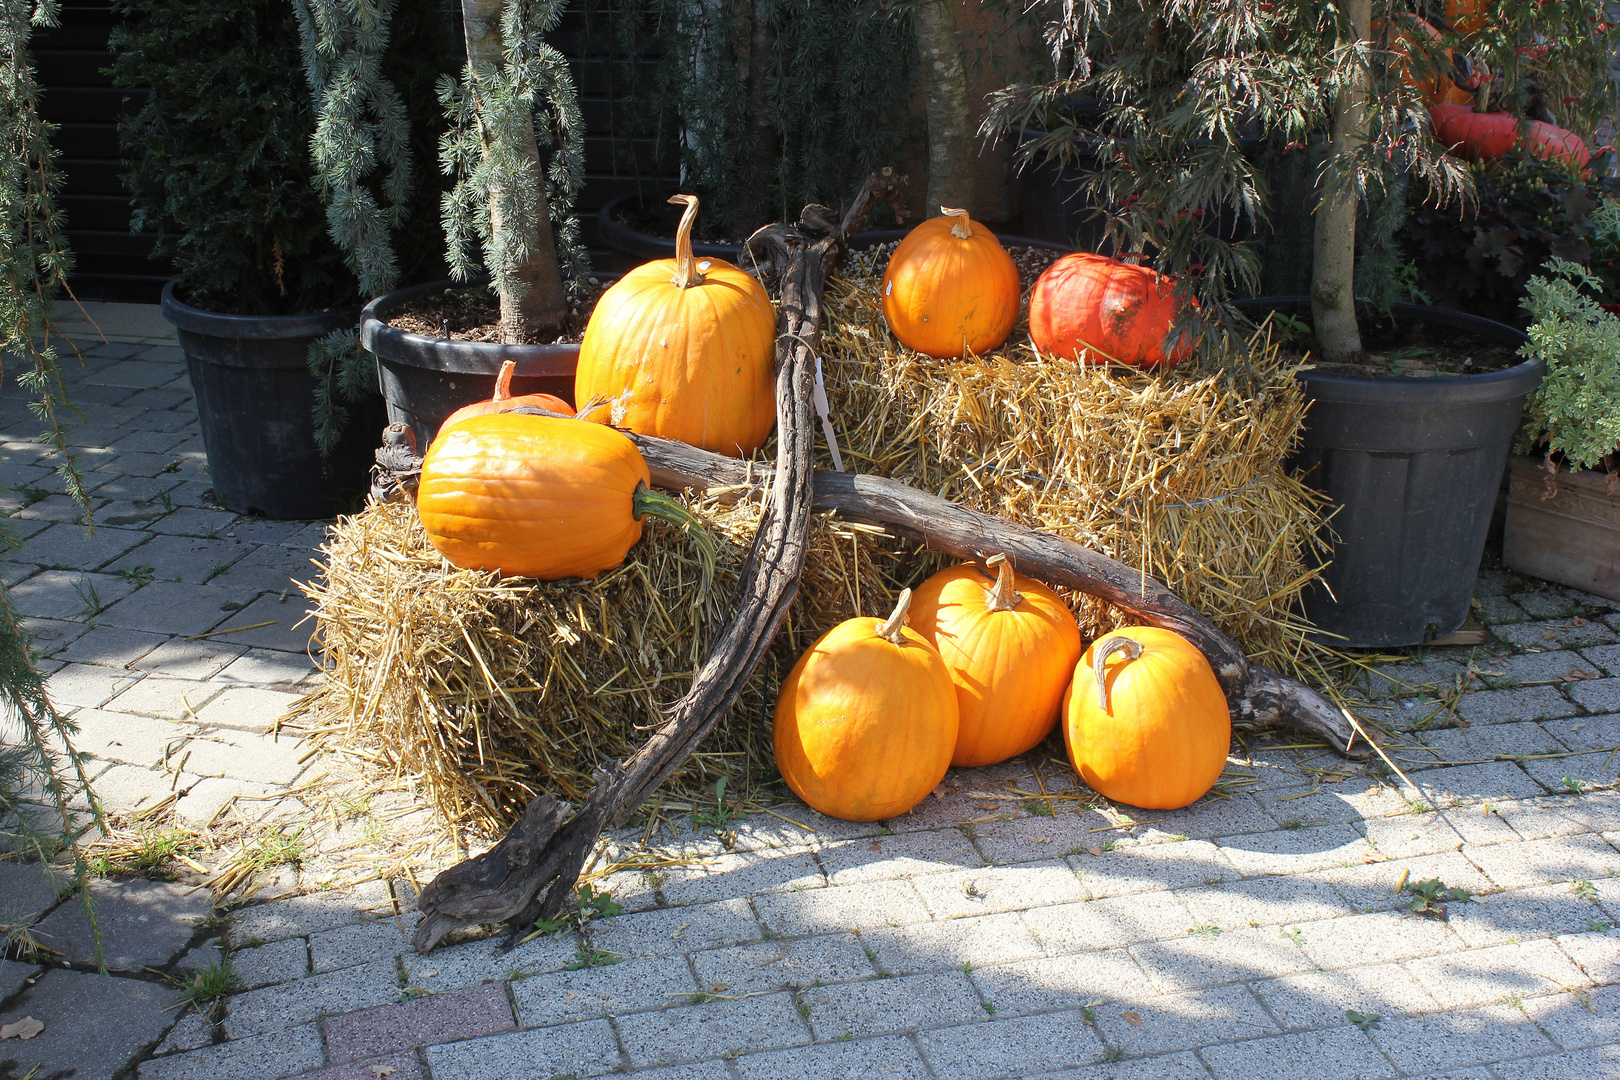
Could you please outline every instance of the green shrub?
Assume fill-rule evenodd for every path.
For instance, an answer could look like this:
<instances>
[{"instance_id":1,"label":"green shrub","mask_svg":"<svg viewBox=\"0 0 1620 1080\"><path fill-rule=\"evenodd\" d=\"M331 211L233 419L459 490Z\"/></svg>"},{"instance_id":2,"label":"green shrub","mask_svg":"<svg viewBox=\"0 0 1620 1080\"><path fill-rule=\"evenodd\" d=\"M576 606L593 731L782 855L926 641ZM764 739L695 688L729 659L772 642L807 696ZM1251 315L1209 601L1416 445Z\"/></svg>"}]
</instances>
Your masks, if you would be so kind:
<instances>
[{"instance_id":1,"label":"green shrub","mask_svg":"<svg viewBox=\"0 0 1620 1080\"><path fill-rule=\"evenodd\" d=\"M1600 306L1602 281L1584 267L1557 258L1546 263L1547 276L1530 277L1526 304L1535 319L1521 353L1542 358L1547 366L1546 378L1527 400L1524 450L1543 449L1561 456L1573 467L1587 469L1603 466L1616 472L1613 456L1620 452L1620 320Z\"/></svg>"}]
</instances>

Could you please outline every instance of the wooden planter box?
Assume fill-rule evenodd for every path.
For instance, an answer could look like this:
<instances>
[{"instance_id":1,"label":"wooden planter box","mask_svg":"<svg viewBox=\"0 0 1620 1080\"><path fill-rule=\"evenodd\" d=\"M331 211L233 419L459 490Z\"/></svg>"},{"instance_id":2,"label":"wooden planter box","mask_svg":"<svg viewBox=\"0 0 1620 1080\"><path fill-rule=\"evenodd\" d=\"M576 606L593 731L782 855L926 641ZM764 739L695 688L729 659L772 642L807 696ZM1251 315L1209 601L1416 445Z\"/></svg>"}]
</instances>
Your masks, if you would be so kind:
<instances>
[{"instance_id":1,"label":"wooden planter box","mask_svg":"<svg viewBox=\"0 0 1620 1080\"><path fill-rule=\"evenodd\" d=\"M1556 494L1546 498L1549 478L1537 459L1515 457L1510 460L1510 482L1504 534L1503 562L1512 571L1570 586L1607 598L1620 600L1620 485L1611 494L1605 474L1596 471L1560 472L1556 478Z\"/></svg>"}]
</instances>

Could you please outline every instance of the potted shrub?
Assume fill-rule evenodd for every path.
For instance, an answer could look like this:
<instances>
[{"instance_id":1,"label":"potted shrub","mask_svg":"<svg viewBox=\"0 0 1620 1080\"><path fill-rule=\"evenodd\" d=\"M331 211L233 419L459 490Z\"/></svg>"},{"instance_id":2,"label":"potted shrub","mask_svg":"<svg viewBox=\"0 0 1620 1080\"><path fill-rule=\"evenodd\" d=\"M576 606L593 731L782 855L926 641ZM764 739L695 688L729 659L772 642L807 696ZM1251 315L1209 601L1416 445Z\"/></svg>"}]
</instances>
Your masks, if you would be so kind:
<instances>
[{"instance_id":1,"label":"potted shrub","mask_svg":"<svg viewBox=\"0 0 1620 1080\"><path fill-rule=\"evenodd\" d=\"M1383 298L1383 320L1428 348L1446 348L1459 334L1472 334L1484 352L1508 355L1504 371L1416 375L1396 357L1404 343L1364 339L1356 282L1358 220L1378 210L1382 195L1411 180L1440 202L1466 196L1469 174L1429 136L1431 107L1482 68L1457 64L1457 56L1475 56L1497 76L1478 80L1491 104L1517 99L1521 37L1537 29L1566 66L1579 65L1594 93L1614 93L1603 62L1612 33L1596 1L1551 5L1524 0L1497 3L1469 37L1424 3L1379 3L1376 22L1371 0L1324 6L1299 0L1236 9L1228 0L1176 5L1109 5L1088 1L1057 4L1049 34L1057 76L1046 83L1008 87L997 96L986 130L1000 134L1070 97L1096 97L1106 104L1089 191L1109 212L1103 245L1173 276L1183 297L1196 301L1173 332L1197 334L1202 363L1242 363L1235 295L1253 294L1260 280L1259 246L1246 226L1265 226L1272 196L1260 163L1244 153L1245 137L1261 138L1269 155L1321 154L1305 223L1313 233L1309 295L1247 304L1256 314L1280 307L1306 330L1316 368L1300 374L1312 403L1300 465L1339 509L1332 523L1333 563L1306 602L1306 615L1329 642L1372 647L1407 645L1446 635L1463 621L1521 400L1539 378L1540 362L1511 357L1522 338L1514 328ZM1207 224L1224 213L1235 218L1233 229ZM1217 62L1224 77L1206 77ZM1416 21L1429 14L1432 32Z\"/></svg>"},{"instance_id":2,"label":"potted shrub","mask_svg":"<svg viewBox=\"0 0 1620 1080\"><path fill-rule=\"evenodd\" d=\"M356 322L360 297L340 251L329 237L306 150L316 118L304 85L291 9L273 0L129 0L112 41L117 84L151 91L140 111L123 119L119 130L135 205L134 226L159 230L159 252L172 259L176 276L163 291L163 315L176 326L187 361L216 498L229 509L279 518L324 518L349 507L368 487L369 452L381 411L324 456L317 441L314 417L317 386L306 365L312 341Z\"/></svg>"},{"instance_id":3,"label":"potted shrub","mask_svg":"<svg viewBox=\"0 0 1620 1080\"><path fill-rule=\"evenodd\" d=\"M1534 319L1524 351L1546 364L1546 377L1529 398L1519 448L1534 455L1512 458L1502 560L1510 569L1620 601L1620 371L1620 320L1603 305L1604 284L1596 275L1573 263L1554 259L1528 283L1528 306Z\"/></svg>"}]
</instances>

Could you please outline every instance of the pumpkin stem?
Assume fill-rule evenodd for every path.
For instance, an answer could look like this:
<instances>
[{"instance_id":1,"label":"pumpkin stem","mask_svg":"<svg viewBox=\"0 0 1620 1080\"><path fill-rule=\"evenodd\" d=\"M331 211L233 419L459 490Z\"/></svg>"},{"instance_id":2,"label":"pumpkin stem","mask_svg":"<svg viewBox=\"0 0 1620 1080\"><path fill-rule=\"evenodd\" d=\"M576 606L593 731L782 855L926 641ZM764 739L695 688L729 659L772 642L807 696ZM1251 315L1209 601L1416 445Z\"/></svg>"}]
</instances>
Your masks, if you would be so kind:
<instances>
[{"instance_id":1,"label":"pumpkin stem","mask_svg":"<svg viewBox=\"0 0 1620 1080\"><path fill-rule=\"evenodd\" d=\"M1140 657L1143 650L1141 644L1132 638L1120 635L1106 638L1100 643L1093 646L1094 653L1093 668L1097 686L1099 707L1106 712L1108 708L1107 688L1105 678L1105 663L1114 652L1124 651L1130 661Z\"/></svg>"},{"instance_id":2,"label":"pumpkin stem","mask_svg":"<svg viewBox=\"0 0 1620 1080\"><path fill-rule=\"evenodd\" d=\"M1491 88L1491 80L1486 77L1474 91L1473 111L1478 114L1488 113Z\"/></svg>"},{"instance_id":3,"label":"pumpkin stem","mask_svg":"<svg viewBox=\"0 0 1620 1080\"><path fill-rule=\"evenodd\" d=\"M909 588L902 591L895 607L888 619L877 627L877 634L896 645L901 645L906 643L902 630L906 623L912 592Z\"/></svg>"},{"instance_id":4,"label":"pumpkin stem","mask_svg":"<svg viewBox=\"0 0 1620 1080\"><path fill-rule=\"evenodd\" d=\"M996 554L985 561L985 567L995 569L997 577L994 585L986 591L986 608L991 611L1004 611L1016 609L1023 599L1022 595L1016 591L1015 574L1012 567L1004 554Z\"/></svg>"},{"instance_id":5,"label":"pumpkin stem","mask_svg":"<svg viewBox=\"0 0 1620 1080\"><path fill-rule=\"evenodd\" d=\"M698 550L702 568L704 592L708 589L715 572L716 551L713 538L701 522L677 499L670 495L650 489L644 482L639 482L632 496L632 515L637 521L646 516L651 516L678 528L690 538Z\"/></svg>"},{"instance_id":6,"label":"pumpkin stem","mask_svg":"<svg viewBox=\"0 0 1620 1080\"><path fill-rule=\"evenodd\" d=\"M506 400L511 397L510 384L515 368L515 361L509 359L503 361L501 368L497 376L493 395L491 400L495 402Z\"/></svg>"},{"instance_id":7,"label":"pumpkin stem","mask_svg":"<svg viewBox=\"0 0 1620 1080\"><path fill-rule=\"evenodd\" d=\"M969 222L969 212L965 209L940 206L942 214L952 218L950 233L958 239L969 239L973 235Z\"/></svg>"},{"instance_id":8,"label":"pumpkin stem","mask_svg":"<svg viewBox=\"0 0 1620 1080\"><path fill-rule=\"evenodd\" d=\"M685 204L676 235L676 272L671 282L678 288L685 289L702 283L705 277L695 269L691 238L692 231L700 200L694 195L678 194L667 200L672 204Z\"/></svg>"}]
</instances>

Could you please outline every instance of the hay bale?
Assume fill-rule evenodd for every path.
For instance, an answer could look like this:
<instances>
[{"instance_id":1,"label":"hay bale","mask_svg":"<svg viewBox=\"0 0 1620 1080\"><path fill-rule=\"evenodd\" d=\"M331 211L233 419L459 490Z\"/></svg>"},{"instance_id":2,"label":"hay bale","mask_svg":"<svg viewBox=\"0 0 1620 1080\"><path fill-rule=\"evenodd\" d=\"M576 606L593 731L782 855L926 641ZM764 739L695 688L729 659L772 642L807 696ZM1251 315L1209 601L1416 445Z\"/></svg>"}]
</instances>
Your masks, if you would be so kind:
<instances>
[{"instance_id":1,"label":"hay bale","mask_svg":"<svg viewBox=\"0 0 1620 1080\"><path fill-rule=\"evenodd\" d=\"M758 504L691 504L717 541L715 581L704 590L694 546L678 531L652 521L624 564L592 581L542 582L453 567L431 546L411 505L377 504L334 525L323 549L324 573L305 589L313 601L326 669L322 686L302 703L296 722L418 784L446 824L490 830L508 823L533 795L544 790L578 803L589 793L593 767L632 754L662 720L662 710L688 689L692 672L735 605L731 598L761 513ZM721 775L741 794L775 775L768 728L776 691L791 662L822 632L855 613L886 611L894 591L878 567L885 554L867 536L821 522L814 528L802 586L782 633L741 699L705 741L702 749L662 789L666 800L692 799Z\"/></svg>"},{"instance_id":2,"label":"hay bale","mask_svg":"<svg viewBox=\"0 0 1620 1080\"><path fill-rule=\"evenodd\" d=\"M1025 319L1005 347L984 357L945 362L912 352L892 338L882 318L879 292L888 249L857 253L827 290L828 326L823 338L823 371L835 426L848 469L883 475L996 515L1073 539L1164 582L1261 661L1292 673L1321 660L1305 643L1295 604L1302 587L1321 571L1322 555L1315 537L1326 505L1282 467L1298 439L1306 404L1293 371L1267 339L1256 339L1242 371L1212 372L1178 368L1156 374L1041 360L1029 346ZM1117 616L1092 598L1072 596L1088 638L1119 624ZM1029 251L1020 264L1026 290L1049 258Z\"/></svg>"}]
</instances>

